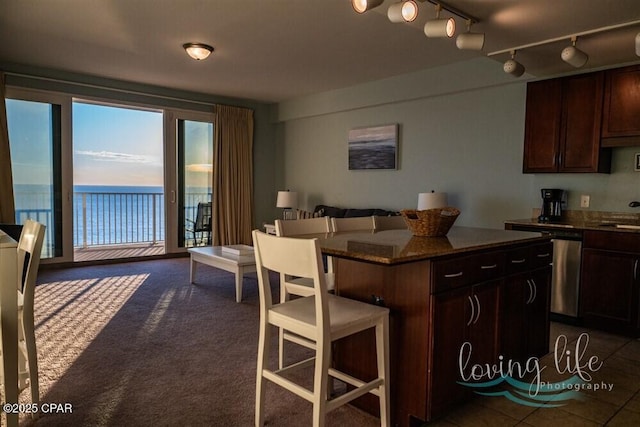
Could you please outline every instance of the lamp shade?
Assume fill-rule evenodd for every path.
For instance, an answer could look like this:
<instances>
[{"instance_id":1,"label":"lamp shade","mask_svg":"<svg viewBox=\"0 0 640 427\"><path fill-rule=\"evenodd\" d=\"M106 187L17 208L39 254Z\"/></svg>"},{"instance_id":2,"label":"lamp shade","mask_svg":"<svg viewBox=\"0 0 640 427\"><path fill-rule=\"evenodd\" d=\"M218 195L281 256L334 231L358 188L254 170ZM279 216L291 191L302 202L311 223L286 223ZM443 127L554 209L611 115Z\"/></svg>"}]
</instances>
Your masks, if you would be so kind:
<instances>
[{"instance_id":1,"label":"lamp shade","mask_svg":"<svg viewBox=\"0 0 640 427\"><path fill-rule=\"evenodd\" d=\"M437 193L432 191L428 193L419 193L418 200L418 210L424 210L437 208L448 207L448 198L447 193Z\"/></svg>"},{"instance_id":2,"label":"lamp shade","mask_svg":"<svg viewBox=\"0 0 640 427\"><path fill-rule=\"evenodd\" d=\"M277 197L276 208L283 208L288 209L297 207L297 192L285 191L278 191Z\"/></svg>"}]
</instances>

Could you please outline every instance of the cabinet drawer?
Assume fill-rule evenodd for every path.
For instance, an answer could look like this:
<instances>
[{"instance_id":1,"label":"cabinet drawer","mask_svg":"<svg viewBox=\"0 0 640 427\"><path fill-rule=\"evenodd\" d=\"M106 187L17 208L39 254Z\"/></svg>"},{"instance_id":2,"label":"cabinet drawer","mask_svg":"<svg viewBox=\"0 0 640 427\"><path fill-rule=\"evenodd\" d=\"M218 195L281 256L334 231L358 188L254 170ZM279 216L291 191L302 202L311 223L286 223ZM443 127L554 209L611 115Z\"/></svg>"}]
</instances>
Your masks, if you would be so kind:
<instances>
[{"instance_id":1,"label":"cabinet drawer","mask_svg":"<svg viewBox=\"0 0 640 427\"><path fill-rule=\"evenodd\" d=\"M640 251L640 233L603 231L598 231L586 230L583 237L583 247L587 248L626 252L639 253Z\"/></svg>"},{"instance_id":2,"label":"cabinet drawer","mask_svg":"<svg viewBox=\"0 0 640 427\"><path fill-rule=\"evenodd\" d=\"M501 251L485 253L458 257L450 259L435 261L433 264L433 271L432 275L434 286L434 292L444 291L485 281L494 279L504 275L505 267L505 254Z\"/></svg>"},{"instance_id":3,"label":"cabinet drawer","mask_svg":"<svg viewBox=\"0 0 640 427\"><path fill-rule=\"evenodd\" d=\"M553 261L553 244L550 242L542 244L536 245L531 247L530 266L531 269L536 269L542 267L549 266Z\"/></svg>"},{"instance_id":4,"label":"cabinet drawer","mask_svg":"<svg viewBox=\"0 0 640 427\"><path fill-rule=\"evenodd\" d=\"M507 274L510 274L522 272L528 270L531 257L531 252L530 247L524 247L508 250L506 253L506 270Z\"/></svg>"}]
</instances>

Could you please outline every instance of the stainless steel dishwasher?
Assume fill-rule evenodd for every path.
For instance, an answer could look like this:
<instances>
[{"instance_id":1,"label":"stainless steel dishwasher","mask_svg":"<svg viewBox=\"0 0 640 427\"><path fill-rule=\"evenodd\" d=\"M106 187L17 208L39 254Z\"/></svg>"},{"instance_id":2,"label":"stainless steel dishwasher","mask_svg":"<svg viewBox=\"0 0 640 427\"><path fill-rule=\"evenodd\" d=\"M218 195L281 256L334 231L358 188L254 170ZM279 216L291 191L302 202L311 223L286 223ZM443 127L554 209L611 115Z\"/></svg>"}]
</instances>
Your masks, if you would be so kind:
<instances>
[{"instance_id":1,"label":"stainless steel dishwasher","mask_svg":"<svg viewBox=\"0 0 640 427\"><path fill-rule=\"evenodd\" d=\"M541 232L552 236L553 250L551 296L550 312L555 315L555 320L567 320L572 322L577 321L580 290L580 279L582 236L582 231L564 227L542 226L511 225L513 230Z\"/></svg>"}]
</instances>

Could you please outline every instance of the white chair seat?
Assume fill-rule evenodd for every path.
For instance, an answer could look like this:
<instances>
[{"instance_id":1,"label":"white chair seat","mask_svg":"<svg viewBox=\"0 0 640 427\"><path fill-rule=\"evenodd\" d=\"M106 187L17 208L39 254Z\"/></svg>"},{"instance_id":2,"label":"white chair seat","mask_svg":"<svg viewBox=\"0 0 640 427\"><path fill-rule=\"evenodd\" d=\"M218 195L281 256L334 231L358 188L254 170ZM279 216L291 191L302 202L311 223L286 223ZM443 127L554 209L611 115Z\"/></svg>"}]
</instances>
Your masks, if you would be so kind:
<instances>
[{"instance_id":1,"label":"white chair seat","mask_svg":"<svg viewBox=\"0 0 640 427\"><path fill-rule=\"evenodd\" d=\"M357 331L373 327L380 317L387 316L390 311L386 308L327 294L327 298L330 323L331 340L336 340L352 334ZM316 330L315 297L311 296L292 300L273 306L269 313L269 323L286 329L308 339L312 340L316 338Z\"/></svg>"}]
</instances>

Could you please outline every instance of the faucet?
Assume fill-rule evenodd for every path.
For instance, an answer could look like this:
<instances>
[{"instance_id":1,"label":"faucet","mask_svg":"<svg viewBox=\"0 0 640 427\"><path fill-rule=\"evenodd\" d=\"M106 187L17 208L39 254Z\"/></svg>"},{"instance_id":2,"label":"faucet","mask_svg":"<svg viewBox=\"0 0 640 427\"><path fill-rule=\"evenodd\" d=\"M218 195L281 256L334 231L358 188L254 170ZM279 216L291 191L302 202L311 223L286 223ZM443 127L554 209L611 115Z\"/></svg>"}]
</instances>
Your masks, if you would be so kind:
<instances>
[{"instance_id":1,"label":"faucet","mask_svg":"<svg viewBox=\"0 0 640 427\"><path fill-rule=\"evenodd\" d=\"M640 207L640 202L638 201L633 201L629 203L629 207L635 208L636 207Z\"/></svg>"}]
</instances>

